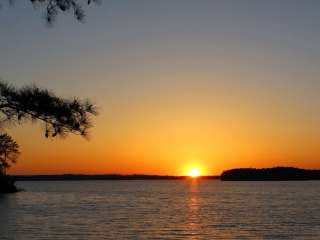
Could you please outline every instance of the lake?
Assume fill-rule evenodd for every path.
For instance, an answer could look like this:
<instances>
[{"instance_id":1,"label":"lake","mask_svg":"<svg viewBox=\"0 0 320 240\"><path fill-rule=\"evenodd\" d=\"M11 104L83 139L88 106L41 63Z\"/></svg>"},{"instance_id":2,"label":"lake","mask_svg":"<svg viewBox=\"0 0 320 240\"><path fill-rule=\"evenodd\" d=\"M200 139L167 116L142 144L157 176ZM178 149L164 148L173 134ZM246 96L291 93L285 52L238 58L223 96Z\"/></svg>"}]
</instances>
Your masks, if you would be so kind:
<instances>
[{"instance_id":1,"label":"lake","mask_svg":"<svg viewBox=\"0 0 320 240\"><path fill-rule=\"evenodd\" d=\"M115 181L42 181L18 182L17 186L26 190L15 194L0 196L0 239L54 240L82 239L86 240L107 239L320 239L320 181L264 182L222 182L218 180L155 180Z\"/></svg>"}]
</instances>

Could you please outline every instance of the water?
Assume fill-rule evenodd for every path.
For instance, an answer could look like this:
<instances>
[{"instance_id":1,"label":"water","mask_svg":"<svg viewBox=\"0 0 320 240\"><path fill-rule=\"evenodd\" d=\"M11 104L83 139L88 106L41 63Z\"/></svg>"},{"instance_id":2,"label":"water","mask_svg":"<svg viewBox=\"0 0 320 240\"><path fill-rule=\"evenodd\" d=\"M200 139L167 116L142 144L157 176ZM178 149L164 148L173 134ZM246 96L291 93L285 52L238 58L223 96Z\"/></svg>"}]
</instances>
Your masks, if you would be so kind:
<instances>
[{"instance_id":1,"label":"water","mask_svg":"<svg viewBox=\"0 0 320 240\"><path fill-rule=\"evenodd\" d=\"M68 182L60 181L18 182L18 186L27 190L11 195L0 196L0 240L23 239L59 240L78 239L92 240L101 239L320 239L320 181L292 182L222 182L215 180L175 180L147 181L78 181Z\"/></svg>"}]
</instances>

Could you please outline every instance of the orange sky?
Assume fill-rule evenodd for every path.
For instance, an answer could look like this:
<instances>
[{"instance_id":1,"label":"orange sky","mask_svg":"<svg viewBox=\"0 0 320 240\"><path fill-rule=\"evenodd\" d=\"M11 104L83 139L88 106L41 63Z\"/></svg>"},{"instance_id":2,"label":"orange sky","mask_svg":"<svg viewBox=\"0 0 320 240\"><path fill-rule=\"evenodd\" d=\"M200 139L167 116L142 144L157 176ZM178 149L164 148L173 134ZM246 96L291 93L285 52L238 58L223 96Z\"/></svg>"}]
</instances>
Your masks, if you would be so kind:
<instances>
[{"instance_id":1,"label":"orange sky","mask_svg":"<svg viewBox=\"0 0 320 240\"><path fill-rule=\"evenodd\" d=\"M0 13L0 51L5 58L0 59L1 78L17 86L34 83L54 91L57 95L67 97L78 96L91 99L99 106L100 114L94 121L91 140L87 141L77 136L69 136L65 139L44 139L43 125L28 123L6 129L19 142L22 153L17 164L10 169L10 174L102 173L184 175L192 167L198 167L204 175L219 174L225 169L243 167L293 166L307 168L320 168L320 111L319 82L320 70L320 34L314 23L320 21L320 3L306 4L302 1L261 1L257 2L235 1L231 4L227 1L187 1L183 6L176 1L110 1L86 11L88 18L85 24L79 24L70 16L61 15L54 27L46 28L39 15L27 1Z\"/></svg>"}]
</instances>

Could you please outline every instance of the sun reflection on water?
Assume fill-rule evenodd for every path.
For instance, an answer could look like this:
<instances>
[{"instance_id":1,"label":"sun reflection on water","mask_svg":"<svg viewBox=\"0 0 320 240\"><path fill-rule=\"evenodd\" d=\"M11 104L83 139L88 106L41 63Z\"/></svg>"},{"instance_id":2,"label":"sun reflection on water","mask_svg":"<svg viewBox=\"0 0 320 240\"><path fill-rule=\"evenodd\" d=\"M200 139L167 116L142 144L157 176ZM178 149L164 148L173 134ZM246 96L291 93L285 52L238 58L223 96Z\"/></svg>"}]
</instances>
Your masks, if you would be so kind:
<instances>
[{"instance_id":1,"label":"sun reflection on water","mask_svg":"<svg viewBox=\"0 0 320 240\"><path fill-rule=\"evenodd\" d=\"M191 181L190 186L188 202L189 218L188 217L187 229L191 236L191 239L197 239L197 238L200 234L200 227L199 208L199 192L198 183L197 179L195 179Z\"/></svg>"}]
</instances>

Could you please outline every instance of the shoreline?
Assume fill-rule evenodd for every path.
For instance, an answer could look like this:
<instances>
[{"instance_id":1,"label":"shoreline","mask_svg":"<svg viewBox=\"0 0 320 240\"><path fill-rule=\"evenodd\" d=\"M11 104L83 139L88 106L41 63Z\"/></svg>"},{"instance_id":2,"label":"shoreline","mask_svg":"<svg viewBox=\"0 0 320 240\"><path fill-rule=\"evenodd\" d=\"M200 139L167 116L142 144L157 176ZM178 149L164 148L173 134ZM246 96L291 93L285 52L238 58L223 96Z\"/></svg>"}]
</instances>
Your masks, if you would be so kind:
<instances>
[{"instance_id":1,"label":"shoreline","mask_svg":"<svg viewBox=\"0 0 320 240\"><path fill-rule=\"evenodd\" d=\"M179 180L194 179L188 176L174 176L152 175L136 175L138 174L130 175L124 175L110 174L96 175L74 174L61 174L57 175L11 175L17 181L71 181L94 180L111 180L109 181L118 180ZM201 176L196 179L206 179L219 180L221 176Z\"/></svg>"}]
</instances>

